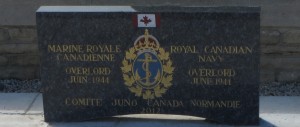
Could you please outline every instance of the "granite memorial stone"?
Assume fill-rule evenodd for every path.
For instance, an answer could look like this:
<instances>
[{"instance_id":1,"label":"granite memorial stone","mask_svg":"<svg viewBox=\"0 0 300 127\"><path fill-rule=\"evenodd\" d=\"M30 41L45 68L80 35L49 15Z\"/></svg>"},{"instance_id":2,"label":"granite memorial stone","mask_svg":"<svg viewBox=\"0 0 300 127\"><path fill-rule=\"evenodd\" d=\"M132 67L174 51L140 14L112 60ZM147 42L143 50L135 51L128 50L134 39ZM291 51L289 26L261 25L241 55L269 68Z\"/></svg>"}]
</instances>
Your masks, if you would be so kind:
<instances>
[{"instance_id":1,"label":"granite memorial stone","mask_svg":"<svg viewBox=\"0 0 300 127\"><path fill-rule=\"evenodd\" d=\"M40 56L41 62L41 78L44 92L43 97L45 121L51 122L68 121L84 121L117 115L134 114L174 114L204 117L220 123L246 125L257 125L259 121L259 58L260 8L254 7L161 7L124 6L59 7L43 6L36 12Z\"/></svg>"}]
</instances>

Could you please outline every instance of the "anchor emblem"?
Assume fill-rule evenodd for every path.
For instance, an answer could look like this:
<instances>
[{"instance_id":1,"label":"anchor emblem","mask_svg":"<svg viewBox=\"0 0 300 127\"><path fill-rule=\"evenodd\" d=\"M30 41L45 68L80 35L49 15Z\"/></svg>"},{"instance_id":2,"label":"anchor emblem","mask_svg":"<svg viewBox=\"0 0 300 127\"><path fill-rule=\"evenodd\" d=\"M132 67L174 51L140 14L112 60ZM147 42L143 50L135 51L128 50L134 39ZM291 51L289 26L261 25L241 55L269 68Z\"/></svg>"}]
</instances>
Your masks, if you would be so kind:
<instances>
[{"instance_id":1,"label":"anchor emblem","mask_svg":"<svg viewBox=\"0 0 300 127\"><path fill-rule=\"evenodd\" d=\"M129 90L137 96L141 96L145 99L153 99L156 97L161 97L166 92L168 88L172 86L171 82L173 78L172 76L174 69L172 66L172 62L169 57L169 53L163 49L160 45L158 41L154 36L150 35L148 30L145 28L145 34L138 37L134 43L133 47L129 48L129 50L125 52L126 56L122 62L123 67L122 65L121 69L123 73L124 84L128 87Z\"/></svg>"},{"instance_id":2,"label":"anchor emblem","mask_svg":"<svg viewBox=\"0 0 300 127\"><path fill-rule=\"evenodd\" d=\"M144 59L139 59L136 61L141 62L142 62L142 68L144 72L145 75L144 78L140 78L141 77L138 72L138 68L136 71L135 76L138 77L137 81L143 85L143 86L148 87L149 87L156 83L160 78L160 72L159 67L156 74L156 76L154 76L154 81L151 81L152 77L151 79L152 76L153 78L152 73L150 70L150 63L155 63L159 61L153 59L151 54L149 53L144 53L143 56L144 54Z\"/></svg>"}]
</instances>

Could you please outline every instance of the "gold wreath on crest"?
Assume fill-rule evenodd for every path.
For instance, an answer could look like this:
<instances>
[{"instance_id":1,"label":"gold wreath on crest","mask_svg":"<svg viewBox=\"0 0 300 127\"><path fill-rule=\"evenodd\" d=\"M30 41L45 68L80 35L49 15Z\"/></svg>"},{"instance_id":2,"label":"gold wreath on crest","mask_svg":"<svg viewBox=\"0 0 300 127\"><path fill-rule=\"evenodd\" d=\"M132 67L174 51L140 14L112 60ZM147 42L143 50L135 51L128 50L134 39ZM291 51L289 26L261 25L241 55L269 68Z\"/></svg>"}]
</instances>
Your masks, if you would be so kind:
<instances>
[{"instance_id":1,"label":"gold wreath on crest","mask_svg":"<svg viewBox=\"0 0 300 127\"><path fill-rule=\"evenodd\" d=\"M122 60L122 65L121 69L123 73L123 78L125 82L125 84L129 89L131 92L135 93L135 95L140 97L141 96L145 99L153 99L156 97L162 97L162 96L172 84L171 82L173 79L172 75L174 70L174 67L172 67L172 62L169 57L169 53L159 46L159 44L156 38L148 33L148 31L146 28L145 33L145 34L141 36L135 41L134 46L135 47L131 47L127 52L126 50L126 55L123 61ZM138 55L136 54L140 51L144 51L142 50L149 50L153 51L157 53L157 59L158 57L161 62L162 66L162 72L163 72L161 76L154 87L149 88L138 85L137 81L138 81L140 77L133 72L133 63L135 59L136 59Z\"/></svg>"}]
</instances>

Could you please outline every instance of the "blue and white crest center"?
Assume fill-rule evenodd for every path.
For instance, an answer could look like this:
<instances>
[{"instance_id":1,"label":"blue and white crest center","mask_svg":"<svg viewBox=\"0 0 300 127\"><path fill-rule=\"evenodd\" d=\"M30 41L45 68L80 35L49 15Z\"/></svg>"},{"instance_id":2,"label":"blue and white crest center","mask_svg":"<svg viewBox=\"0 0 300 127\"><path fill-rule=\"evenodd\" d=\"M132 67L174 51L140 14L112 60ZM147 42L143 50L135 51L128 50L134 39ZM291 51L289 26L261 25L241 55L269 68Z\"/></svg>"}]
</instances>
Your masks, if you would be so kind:
<instances>
[{"instance_id":1,"label":"blue and white crest center","mask_svg":"<svg viewBox=\"0 0 300 127\"><path fill-rule=\"evenodd\" d=\"M160 60L158 59L157 55L152 52L143 52L141 53L137 53L139 54L135 60L133 64L133 72L134 77L138 84L145 88L152 88L157 85L161 78L161 75L163 75L162 65Z\"/></svg>"}]
</instances>

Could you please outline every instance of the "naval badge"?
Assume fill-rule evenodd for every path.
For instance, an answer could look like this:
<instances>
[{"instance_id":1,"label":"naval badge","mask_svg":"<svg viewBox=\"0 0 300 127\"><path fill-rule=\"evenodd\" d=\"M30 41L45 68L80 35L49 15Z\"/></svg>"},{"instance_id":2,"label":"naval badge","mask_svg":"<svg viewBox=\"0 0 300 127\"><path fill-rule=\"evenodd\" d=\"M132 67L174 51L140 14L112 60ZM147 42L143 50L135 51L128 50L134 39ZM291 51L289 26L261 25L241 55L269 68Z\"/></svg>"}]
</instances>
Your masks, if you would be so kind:
<instances>
[{"instance_id":1,"label":"naval badge","mask_svg":"<svg viewBox=\"0 0 300 127\"><path fill-rule=\"evenodd\" d=\"M172 62L169 57L169 53L164 50L160 45L158 41L154 36L150 35L147 29L145 29L145 34L138 37L135 41L133 47L126 51L126 55L122 63L123 66L121 68L123 73L123 77L125 84L131 92L135 93L136 96L141 96L145 99L153 99L156 97L161 97L167 90L172 84L171 82L173 78L172 76L174 69L172 66Z\"/></svg>"}]
</instances>

